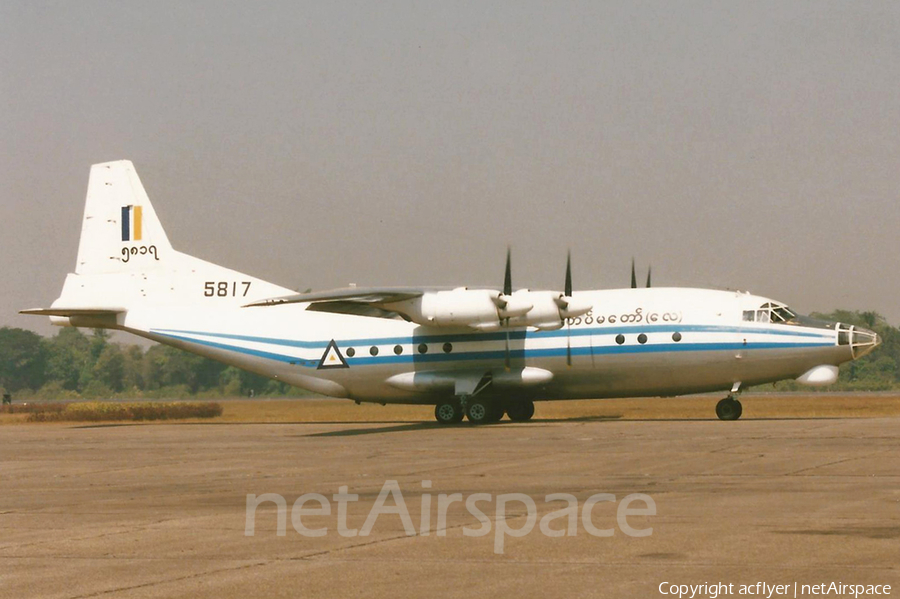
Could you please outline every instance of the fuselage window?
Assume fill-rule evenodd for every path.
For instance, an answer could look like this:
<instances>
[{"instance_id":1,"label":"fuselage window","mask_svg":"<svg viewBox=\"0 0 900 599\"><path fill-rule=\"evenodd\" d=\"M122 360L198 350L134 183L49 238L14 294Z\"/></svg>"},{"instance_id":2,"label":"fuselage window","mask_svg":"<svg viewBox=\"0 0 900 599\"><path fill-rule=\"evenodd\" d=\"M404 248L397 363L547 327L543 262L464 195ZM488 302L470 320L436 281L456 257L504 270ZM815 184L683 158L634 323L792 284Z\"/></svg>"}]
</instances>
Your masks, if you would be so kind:
<instances>
[{"instance_id":1,"label":"fuselage window","mask_svg":"<svg viewBox=\"0 0 900 599\"><path fill-rule=\"evenodd\" d=\"M451 343L447 342L448 343L444 343L442 348L445 353L449 353L452 351L453 347Z\"/></svg>"},{"instance_id":2,"label":"fuselage window","mask_svg":"<svg viewBox=\"0 0 900 599\"><path fill-rule=\"evenodd\" d=\"M625 339L624 335L620 334L618 335L617 335L615 339L617 344L621 345L625 343Z\"/></svg>"},{"instance_id":3,"label":"fuselage window","mask_svg":"<svg viewBox=\"0 0 900 599\"><path fill-rule=\"evenodd\" d=\"M403 350L403 347L399 344L394 346L394 352L397 356L398 355L402 354Z\"/></svg>"},{"instance_id":4,"label":"fuselage window","mask_svg":"<svg viewBox=\"0 0 900 599\"><path fill-rule=\"evenodd\" d=\"M422 343L418 345L418 353L423 354L427 353L428 349L428 348L427 344L423 343Z\"/></svg>"},{"instance_id":5,"label":"fuselage window","mask_svg":"<svg viewBox=\"0 0 900 599\"><path fill-rule=\"evenodd\" d=\"M678 342L680 342L682 338L682 334L679 332L674 332L672 336L673 341Z\"/></svg>"},{"instance_id":6,"label":"fuselage window","mask_svg":"<svg viewBox=\"0 0 900 599\"><path fill-rule=\"evenodd\" d=\"M370 355L375 356L377 356L379 352L379 351L378 347L374 346L372 346L369 351Z\"/></svg>"},{"instance_id":7,"label":"fuselage window","mask_svg":"<svg viewBox=\"0 0 900 599\"><path fill-rule=\"evenodd\" d=\"M355 355L355 349L351 347L346 350L346 355L349 357L354 357Z\"/></svg>"},{"instance_id":8,"label":"fuselage window","mask_svg":"<svg viewBox=\"0 0 900 599\"><path fill-rule=\"evenodd\" d=\"M641 344L645 344L646 343L648 339L646 334L640 333L637 338L639 343Z\"/></svg>"}]
</instances>

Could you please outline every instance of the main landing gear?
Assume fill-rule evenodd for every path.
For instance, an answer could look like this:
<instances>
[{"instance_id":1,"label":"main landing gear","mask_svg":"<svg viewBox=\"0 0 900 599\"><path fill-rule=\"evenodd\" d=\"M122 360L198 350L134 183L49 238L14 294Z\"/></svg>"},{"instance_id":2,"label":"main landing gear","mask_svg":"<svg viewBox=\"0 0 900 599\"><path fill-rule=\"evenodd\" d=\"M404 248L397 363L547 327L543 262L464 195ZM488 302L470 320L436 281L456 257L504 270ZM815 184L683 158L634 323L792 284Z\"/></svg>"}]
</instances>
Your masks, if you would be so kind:
<instances>
[{"instance_id":1,"label":"main landing gear","mask_svg":"<svg viewBox=\"0 0 900 599\"><path fill-rule=\"evenodd\" d=\"M446 401L436 405L435 410L435 419L441 424L457 424L463 420L464 414L462 407L458 401Z\"/></svg>"},{"instance_id":2,"label":"main landing gear","mask_svg":"<svg viewBox=\"0 0 900 599\"><path fill-rule=\"evenodd\" d=\"M731 395L719 401L716 406L716 414L720 420L730 421L739 419L742 414L742 404L734 396Z\"/></svg>"},{"instance_id":3,"label":"main landing gear","mask_svg":"<svg viewBox=\"0 0 900 599\"><path fill-rule=\"evenodd\" d=\"M435 408L435 418L441 424L449 425L461 422L464 416L473 424L487 424L499 422L505 414L513 421L521 422L530 420L534 413L534 404L530 401L519 401L506 403L470 397L463 397L458 400L447 400L437 404Z\"/></svg>"},{"instance_id":4,"label":"main landing gear","mask_svg":"<svg viewBox=\"0 0 900 599\"><path fill-rule=\"evenodd\" d=\"M528 421L533 417L535 410L533 401L520 401L508 405L506 411L510 420L517 422Z\"/></svg>"}]
</instances>

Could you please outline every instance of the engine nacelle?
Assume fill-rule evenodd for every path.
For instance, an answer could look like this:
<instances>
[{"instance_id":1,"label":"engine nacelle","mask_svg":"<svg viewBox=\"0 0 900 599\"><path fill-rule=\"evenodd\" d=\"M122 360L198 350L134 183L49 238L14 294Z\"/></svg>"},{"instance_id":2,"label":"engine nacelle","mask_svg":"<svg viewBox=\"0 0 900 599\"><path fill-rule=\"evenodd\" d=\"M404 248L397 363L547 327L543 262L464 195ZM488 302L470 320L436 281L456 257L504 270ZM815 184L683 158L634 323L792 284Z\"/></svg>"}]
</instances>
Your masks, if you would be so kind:
<instances>
[{"instance_id":1,"label":"engine nacelle","mask_svg":"<svg viewBox=\"0 0 900 599\"><path fill-rule=\"evenodd\" d=\"M465 326L482 329L500 328L497 300L500 294L497 290L458 288L447 291L429 292L419 297L402 303L404 313L416 324L439 326Z\"/></svg>"},{"instance_id":2,"label":"engine nacelle","mask_svg":"<svg viewBox=\"0 0 900 599\"><path fill-rule=\"evenodd\" d=\"M509 326L532 326L546 330L556 329L562 327L563 321L557 300L560 296L560 292L520 290L514 293L513 297L518 297L531 304L533 308L521 316L509 319Z\"/></svg>"},{"instance_id":3,"label":"engine nacelle","mask_svg":"<svg viewBox=\"0 0 900 599\"><path fill-rule=\"evenodd\" d=\"M520 290L506 296L497 290L458 288L446 291L428 292L419 297L382 306L386 309L399 311L417 324L433 326L463 326L485 331L501 329L507 325L511 327L535 327L542 330L552 330L562 328L566 318L578 317L593 308L588 301L566 296L559 292Z\"/></svg>"},{"instance_id":4,"label":"engine nacelle","mask_svg":"<svg viewBox=\"0 0 900 599\"><path fill-rule=\"evenodd\" d=\"M523 316L533 309L533 304L522 294L514 294L510 295L501 295L495 300L498 306L498 315L503 319Z\"/></svg>"},{"instance_id":5,"label":"engine nacelle","mask_svg":"<svg viewBox=\"0 0 900 599\"><path fill-rule=\"evenodd\" d=\"M560 296L557 301L561 317L566 318L576 318L585 314L593 308L592 302L590 300L568 296Z\"/></svg>"}]
</instances>

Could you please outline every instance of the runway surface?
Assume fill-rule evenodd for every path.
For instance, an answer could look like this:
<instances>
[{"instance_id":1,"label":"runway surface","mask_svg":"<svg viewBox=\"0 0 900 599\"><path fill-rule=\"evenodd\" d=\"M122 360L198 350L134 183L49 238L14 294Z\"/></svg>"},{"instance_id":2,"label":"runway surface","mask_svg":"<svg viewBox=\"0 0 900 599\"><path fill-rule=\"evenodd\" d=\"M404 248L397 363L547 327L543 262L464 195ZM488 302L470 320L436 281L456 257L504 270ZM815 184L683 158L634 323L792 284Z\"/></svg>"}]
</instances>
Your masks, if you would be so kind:
<instances>
[{"instance_id":1,"label":"runway surface","mask_svg":"<svg viewBox=\"0 0 900 599\"><path fill-rule=\"evenodd\" d=\"M19 425L0 428L0 597L485 597L657 597L660 583L809 584L835 582L900 586L900 418L714 421L576 420L443 428L431 423L64 425ZM495 536L467 537L462 529L480 524L459 502L449 510L445 535L407 535L397 515L380 515L369 537L340 537L335 502L330 516L303 516L303 525L329 527L325 536L313 539L297 533L288 514L285 536L278 536L275 503L257 508L254 536L245 536L247 494L280 493L288 507L303 493L320 493L330 499L343 485L360 500L349 504L348 527L361 528L385 480L397 480L415 526L419 528L423 493L431 494L433 514L438 494L523 493L535 498L539 519L562 505L544 500L550 493L572 493L581 505L595 493L648 494L656 504L656 515L633 516L627 521L635 528L652 527L652 535L635 539L616 528L611 538L588 535L579 518L575 536L547 537L538 528L522 538L505 538L504 554L495 553ZM597 503L591 516L598 528L616 525L616 503ZM507 524L513 529L527 523L525 505L512 503ZM493 519L494 502L480 505Z\"/></svg>"}]
</instances>

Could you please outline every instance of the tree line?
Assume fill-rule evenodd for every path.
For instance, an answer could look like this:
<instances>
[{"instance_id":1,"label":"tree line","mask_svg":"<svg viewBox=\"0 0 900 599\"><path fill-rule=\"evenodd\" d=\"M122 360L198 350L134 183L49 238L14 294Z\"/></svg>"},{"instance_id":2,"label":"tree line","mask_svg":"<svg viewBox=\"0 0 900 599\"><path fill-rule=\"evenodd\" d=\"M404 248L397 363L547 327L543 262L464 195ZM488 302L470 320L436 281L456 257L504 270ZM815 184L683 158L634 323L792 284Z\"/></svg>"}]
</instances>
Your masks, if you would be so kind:
<instances>
[{"instance_id":1,"label":"tree line","mask_svg":"<svg viewBox=\"0 0 900 599\"><path fill-rule=\"evenodd\" d=\"M26 329L0 327L0 388L18 398L47 399L66 399L222 397L256 395L310 395L285 384L164 345L154 345L146 349L139 345L111 342L107 330L95 329L88 334L77 328L63 327L54 337L44 337Z\"/></svg>"},{"instance_id":2,"label":"tree line","mask_svg":"<svg viewBox=\"0 0 900 599\"><path fill-rule=\"evenodd\" d=\"M0 389L23 398L52 399L154 398L223 397L257 395L280 396L304 396L311 393L165 345L155 345L148 348L111 342L107 331L97 328L88 334L76 328L62 328L54 337L44 337L25 329L5 327L0 329ZM824 390L845 390L876 391L900 389L900 330L890 325L879 313L839 310L831 313L813 315L824 319L862 326L878 333L883 341L881 348L859 360L842 365L838 382ZM780 390L811 390L792 381L783 381L774 386Z\"/></svg>"}]
</instances>

